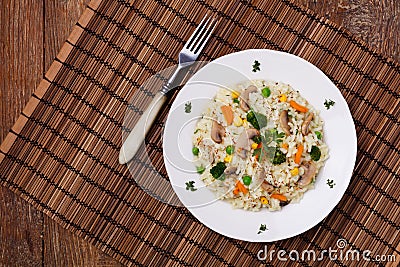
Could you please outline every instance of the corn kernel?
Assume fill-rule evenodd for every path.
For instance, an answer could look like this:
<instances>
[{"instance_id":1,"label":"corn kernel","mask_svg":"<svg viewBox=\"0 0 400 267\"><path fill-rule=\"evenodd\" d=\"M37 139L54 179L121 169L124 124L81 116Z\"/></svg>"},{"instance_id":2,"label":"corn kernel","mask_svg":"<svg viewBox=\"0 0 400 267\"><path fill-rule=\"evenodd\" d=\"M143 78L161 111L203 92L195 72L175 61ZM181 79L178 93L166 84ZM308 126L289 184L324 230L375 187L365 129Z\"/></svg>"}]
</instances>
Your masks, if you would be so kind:
<instances>
[{"instance_id":1,"label":"corn kernel","mask_svg":"<svg viewBox=\"0 0 400 267\"><path fill-rule=\"evenodd\" d=\"M227 155L224 159L224 160L226 163L230 163L232 160L232 155Z\"/></svg>"},{"instance_id":2,"label":"corn kernel","mask_svg":"<svg viewBox=\"0 0 400 267\"><path fill-rule=\"evenodd\" d=\"M234 125L238 127L242 125L243 124L243 120L238 116L235 116L234 119L233 124L234 122Z\"/></svg>"},{"instance_id":3,"label":"corn kernel","mask_svg":"<svg viewBox=\"0 0 400 267\"><path fill-rule=\"evenodd\" d=\"M243 126L246 126L244 127L248 126L248 123L246 118L245 118L241 121L243 122Z\"/></svg>"},{"instance_id":4,"label":"corn kernel","mask_svg":"<svg viewBox=\"0 0 400 267\"><path fill-rule=\"evenodd\" d=\"M240 94L236 91L232 91L231 94L231 95L233 99L237 99L238 98Z\"/></svg>"},{"instance_id":5,"label":"corn kernel","mask_svg":"<svg viewBox=\"0 0 400 267\"><path fill-rule=\"evenodd\" d=\"M265 197L264 196L260 197L260 199L261 203L265 205L268 204L268 199Z\"/></svg>"},{"instance_id":6,"label":"corn kernel","mask_svg":"<svg viewBox=\"0 0 400 267\"><path fill-rule=\"evenodd\" d=\"M295 176L299 174L299 170L296 166L295 168L290 171L290 173L293 175L291 176Z\"/></svg>"},{"instance_id":7,"label":"corn kernel","mask_svg":"<svg viewBox=\"0 0 400 267\"><path fill-rule=\"evenodd\" d=\"M286 102L287 100L287 96L285 94L281 94L279 97L280 102Z\"/></svg>"},{"instance_id":8,"label":"corn kernel","mask_svg":"<svg viewBox=\"0 0 400 267\"><path fill-rule=\"evenodd\" d=\"M251 147L252 149L256 149L258 146L258 144L254 142L255 143L252 143Z\"/></svg>"}]
</instances>

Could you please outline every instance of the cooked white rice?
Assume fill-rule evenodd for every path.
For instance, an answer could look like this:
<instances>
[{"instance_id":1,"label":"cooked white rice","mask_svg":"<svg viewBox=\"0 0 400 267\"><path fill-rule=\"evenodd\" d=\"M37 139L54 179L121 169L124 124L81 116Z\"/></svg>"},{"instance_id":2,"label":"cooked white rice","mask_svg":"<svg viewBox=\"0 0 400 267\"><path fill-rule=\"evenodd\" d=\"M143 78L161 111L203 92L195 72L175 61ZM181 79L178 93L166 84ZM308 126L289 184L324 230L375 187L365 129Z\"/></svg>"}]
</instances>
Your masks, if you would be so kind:
<instances>
[{"instance_id":1,"label":"cooked white rice","mask_svg":"<svg viewBox=\"0 0 400 267\"><path fill-rule=\"evenodd\" d=\"M216 195L220 199L230 202L234 208L242 208L248 210L257 211L263 208L271 210L279 210L283 206L289 203L298 202L306 191L312 188L318 172L328 157L328 147L323 141L323 122L318 111L312 106L295 90L290 85L273 81L256 80L234 86L230 89L220 89L213 100L202 114L202 118L198 121L193 138L193 146L199 149L200 153L196 156L196 165L205 167L205 171L201 175L201 179ZM254 146L246 154L246 158L240 157L236 150L230 158L226 151L228 145L236 146L240 135L246 129L253 128L252 124L246 121L247 113L251 111L263 114L267 119L267 123L259 132L263 134L272 129L276 129L278 133L284 133L280 119L280 113L285 110L288 112L290 135L285 135L280 142L274 140L268 145L275 146L286 156L283 163L274 165L270 158L261 158L254 155ZM237 167L234 175L224 175L224 179L215 179L209 171L219 162L224 162L226 167ZM216 143L211 137L212 126L214 120L224 127L226 132L220 143ZM251 110L246 112L237 101L242 100L243 92L251 85L257 86L257 91L249 94L249 99L247 103ZM311 183L300 186L299 182L305 174L307 164L311 164L317 168ZM229 126L221 110L221 106L230 106L234 115L234 122ZM309 125L307 135L302 135L302 126L304 121L310 113L313 113L313 118ZM310 153L313 146L319 148L321 155L317 161L311 159ZM307 108L307 112L299 112L289 104L291 100ZM296 164L294 159L300 143L304 148L300 162ZM244 185L243 178L244 174L252 177L250 185ZM273 186L273 190L268 192L261 187L262 182ZM271 92L268 97L263 96L262 91L267 86ZM238 190L238 181L249 191ZM239 95L238 100L233 100Z\"/></svg>"}]
</instances>

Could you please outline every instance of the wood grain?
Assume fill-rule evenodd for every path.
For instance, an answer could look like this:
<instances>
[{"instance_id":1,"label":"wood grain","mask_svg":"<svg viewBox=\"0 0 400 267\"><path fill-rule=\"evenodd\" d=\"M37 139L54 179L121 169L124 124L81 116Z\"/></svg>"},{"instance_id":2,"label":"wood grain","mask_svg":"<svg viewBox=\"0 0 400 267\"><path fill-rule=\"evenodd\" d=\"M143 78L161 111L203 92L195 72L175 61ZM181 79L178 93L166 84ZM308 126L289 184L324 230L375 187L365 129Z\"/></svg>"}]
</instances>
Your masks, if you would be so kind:
<instances>
[{"instance_id":1,"label":"wood grain","mask_svg":"<svg viewBox=\"0 0 400 267\"><path fill-rule=\"evenodd\" d=\"M318 14L327 18L351 32L355 36L366 42L370 47L379 52L400 62L400 1L396 0L296 0L293 2L306 7L314 11Z\"/></svg>"},{"instance_id":2,"label":"wood grain","mask_svg":"<svg viewBox=\"0 0 400 267\"><path fill-rule=\"evenodd\" d=\"M13 124L35 88L71 30L72 26L79 17L88 1L80 0L64 0L60 1L44 0L1 0L0 15L0 61L0 141L3 140L8 130ZM119 266L117 262L80 238L66 230L3 187L0 187L0 265L13 266ZM396 0L294 0L295 3L308 7L320 15L329 18L369 44L375 50L400 61L400 25L399 21L400 1Z\"/></svg>"},{"instance_id":3,"label":"wood grain","mask_svg":"<svg viewBox=\"0 0 400 267\"><path fill-rule=\"evenodd\" d=\"M18 197L8 189L2 187L0 190L0 246L0 266L8 266L12 265L19 266L42 266L42 240L43 214L35 209L25 201Z\"/></svg>"},{"instance_id":4,"label":"wood grain","mask_svg":"<svg viewBox=\"0 0 400 267\"><path fill-rule=\"evenodd\" d=\"M121 266L121 264L92 245L91 246L88 242L72 233L68 230L63 228L47 216L44 216L44 247L43 260L44 266Z\"/></svg>"},{"instance_id":5,"label":"wood grain","mask_svg":"<svg viewBox=\"0 0 400 267\"><path fill-rule=\"evenodd\" d=\"M34 0L22 0L18 1L1 1L0 20L0 134L0 140L4 139L8 131L15 122L36 86L41 79L44 71L43 64L43 2ZM36 210L25 201L15 196L8 188L0 187L0 265L7 266L42 266L42 240L43 214Z\"/></svg>"}]
</instances>

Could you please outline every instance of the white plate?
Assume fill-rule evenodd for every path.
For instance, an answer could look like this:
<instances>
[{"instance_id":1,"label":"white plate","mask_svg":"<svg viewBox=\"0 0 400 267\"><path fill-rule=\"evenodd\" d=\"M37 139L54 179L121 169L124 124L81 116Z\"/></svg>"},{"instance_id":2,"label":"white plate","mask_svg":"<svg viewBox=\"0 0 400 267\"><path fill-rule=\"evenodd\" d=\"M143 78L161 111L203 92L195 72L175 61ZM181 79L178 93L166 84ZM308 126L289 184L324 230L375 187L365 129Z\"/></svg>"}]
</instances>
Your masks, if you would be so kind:
<instances>
[{"instance_id":1,"label":"white plate","mask_svg":"<svg viewBox=\"0 0 400 267\"><path fill-rule=\"evenodd\" d=\"M181 201L196 218L208 227L223 235L242 240L254 242L271 242L295 236L308 230L324 219L334 208L342 197L350 181L356 158L357 142L355 127L347 103L335 85L316 67L310 63L294 55L276 51L261 50L248 50L226 55L210 63L197 72L181 90L172 106L165 128L163 144L164 148L164 160L169 177L175 191ZM191 140L197 119L202 112L208 100L213 98L220 87L232 85L242 82L247 79L267 79L288 83L304 97L319 111L324 121L324 137L329 149L330 156L322 170L318 174L314 189L307 191L300 203L296 203L286 206L280 211L271 212L264 210L257 212L246 211L241 209L232 209L229 203L219 200L214 201L214 194L205 187L195 172L195 167L192 161L193 157L191 153L192 144ZM198 190L193 192L185 190L185 182L193 180ZM252 73L252 64L256 59L261 63L261 71ZM324 99L332 99L337 103L328 110L324 107ZM184 105L189 101L193 104L191 113L184 113ZM261 224L266 224L268 230L258 235L258 231ZM333 179L336 185L331 189L327 184L327 179Z\"/></svg>"}]
</instances>

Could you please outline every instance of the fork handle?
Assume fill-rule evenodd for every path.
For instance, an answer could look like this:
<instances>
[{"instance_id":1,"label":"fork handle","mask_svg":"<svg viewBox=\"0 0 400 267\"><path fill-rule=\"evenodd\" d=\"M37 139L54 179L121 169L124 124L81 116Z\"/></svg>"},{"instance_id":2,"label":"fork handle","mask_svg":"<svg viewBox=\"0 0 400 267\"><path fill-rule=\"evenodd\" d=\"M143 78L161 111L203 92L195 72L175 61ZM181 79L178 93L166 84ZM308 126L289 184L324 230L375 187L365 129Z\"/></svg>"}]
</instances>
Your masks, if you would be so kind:
<instances>
[{"instance_id":1,"label":"fork handle","mask_svg":"<svg viewBox=\"0 0 400 267\"><path fill-rule=\"evenodd\" d=\"M132 130L121 148L119 156L119 163L124 164L130 161L135 155L144 140L146 135L150 129L158 114L161 109L167 98L163 92L158 92L147 108L141 116L139 120L135 126Z\"/></svg>"}]
</instances>

